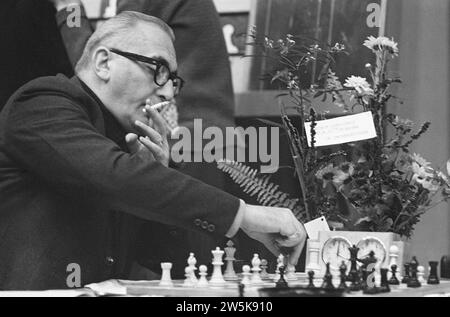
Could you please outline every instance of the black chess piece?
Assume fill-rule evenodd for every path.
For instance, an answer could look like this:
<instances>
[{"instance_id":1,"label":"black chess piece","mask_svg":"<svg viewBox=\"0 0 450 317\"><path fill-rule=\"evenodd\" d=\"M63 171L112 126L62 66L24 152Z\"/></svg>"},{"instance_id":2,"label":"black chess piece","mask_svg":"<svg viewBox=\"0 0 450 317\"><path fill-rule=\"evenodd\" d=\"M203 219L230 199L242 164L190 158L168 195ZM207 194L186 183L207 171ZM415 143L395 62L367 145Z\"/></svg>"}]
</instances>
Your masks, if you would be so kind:
<instances>
[{"instance_id":1,"label":"black chess piece","mask_svg":"<svg viewBox=\"0 0 450 317\"><path fill-rule=\"evenodd\" d=\"M350 288L351 291L357 291L361 290L361 282L359 273L357 269L357 256L359 249L356 245L351 246L353 247L348 248L350 253L350 260L351 266L347 279L351 283Z\"/></svg>"},{"instance_id":2,"label":"black chess piece","mask_svg":"<svg viewBox=\"0 0 450 317\"><path fill-rule=\"evenodd\" d=\"M410 278L410 265L409 263L405 263L404 266L404 275L401 281L402 284L407 284Z\"/></svg>"},{"instance_id":3,"label":"black chess piece","mask_svg":"<svg viewBox=\"0 0 450 317\"><path fill-rule=\"evenodd\" d=\"M326 263L326 272L323 278L323 283L321 288L325 290L334 290L335 288L332 282L332 276L330 270L330 263Z\"/></svg>"},{"instance_id":4,"label":"black chess piece","mask_svg":"<svg viewBox=\"0 0 450 317\"><path fill-rule=\"evenodd\" d=\"M438 284L440 283L439 280L437 273L438 269L437 271L438 262L436 261L429 261L430 270L429 275L427 282L427 284Z\"/></svg>"},{"instance_id":5,"label":"black chess piece","mask_svg":"<svg viewBox=\"0 0 450 317\"><path fill-rule=\"evenodd\" d=\"M276 287L279 288L283 288L288 287L288 284L284 277L285 271L285 267L280 265L279 270L280 277L276 283Z\"/></svg>"},{"instance_id":6,"label":"black chess piece","mask_svg":"<svg viewBox=\"0 0 450 317\"><path fill-rule=\"evenodd\" d=\"M390 292L390 288L387 276L388 274L388 269L386 268L381 268L380 271L381 276L381 280L379 290L380 293Z\"/></svg>"},{"instance_id":7,"label":"black chess piece","mask_svg":"<svg viewBox=\"0 0 450 317\"><path fill-rule=\"evenodd\" d=\"M446 255L448 256L442 256L440 263L440 277L443 278L450 278L450 255Z\"/></svg>"},{"instance_id":8,"label":"black chess piece","mask_svg":"<svg viewBox=\"0 0 450 317\"><path fill-rule=\"evenodd\" d=\"M316 288L314 284L314 276L315 272L311 270L311 271L308 272L308 275L309 283L307 287L307 288L312 289Z\"/></svg>"},{"instance_id":9,"label":"black chess piece","mask_svg":"<svg viewBox=\"0 0 450 317\"><path fill-rule=\"evenodd\" d=\"M339 266L340 276L340 283L338 287L338 289L340 289L347 290L348 288L345 282L346 282L347 276L346 277L347 266L343 260L342 263L340 267Z\"/></svg>"},{"instance_id":10,"label":"black chess piece","mask_svg":"<svg viewBox=\"0 0 450 317\"><path fill-rule=\"evenodd\" d=\"M399 285L400 283L397 277L396 276L397 269L397 265L393 264L391 267L391 270L392 274L391 278L390 278L388 283L391 285Z\"/></svg>"},{"instance_id":11,"label":"black chess piece","mask_svg":"<svg viewBox=\"0 0 450 317\"><path fill-rule=\"evenodd\" d=\"M417 266L418 262L416 261L410 263L410 277L407 284L407 287L412 288L414 288L421 287L421 283L419 281L417 277Z\"/></svg>"}]
</instances>

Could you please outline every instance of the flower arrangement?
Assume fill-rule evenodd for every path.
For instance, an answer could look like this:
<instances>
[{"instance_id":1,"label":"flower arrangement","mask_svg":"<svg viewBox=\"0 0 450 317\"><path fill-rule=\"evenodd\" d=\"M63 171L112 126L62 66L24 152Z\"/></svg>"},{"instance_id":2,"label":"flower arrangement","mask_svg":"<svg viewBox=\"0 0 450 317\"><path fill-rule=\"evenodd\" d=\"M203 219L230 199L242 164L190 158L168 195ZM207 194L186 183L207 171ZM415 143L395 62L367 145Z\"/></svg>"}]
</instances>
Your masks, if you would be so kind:
<instances>
[{"instance_id":1,"label":"flower arrangement","mask_svg":"<svg viewBox=\"0 0 450 317\"><path fill-rule=\"evenodd\" d=\"M343 84L333 70L337 55L346 54L344 45L339 44L322 47L315 43L299 46L296 42L300 39L288 34L285 39L274 41L266 37L259 44L253 32L253 44L261 49L263 57L277 60L281 68L269 76L271 82L288 91L280 96L288 96L293 102L300 124L296 127L287 113L287 106L281 103L282 128L286 131L296 175L300 186L300 199L293 198L279 190L278 186L270 182L270 176L259 176L256 171L240 163L224 161L218 163L218 167L230 175L249 194L256 197L261 204L291 208L301 221L308 221L323 215L333 227L347 230L393 232L403 236L410 237L422 214L450 197L450 160L444 171L435 168L420 155L410 152L410 145L426 132L431 123L426 122L415 129L413 122L388 111L388 104L394 97L391 93L391 85L401 83L400 79L391 76L388 70L389 62L399 54L398 44L389 38L369 36L363 45L374 53L374 65L367 63L365 67L369 79L358 76L349 76ZM372 139L340 145L339 149L314 146L317 121L327 118L327 113L318 112L314 105L317 98L330 101L345 114L367 111L371 111L377 136ZM314 65L319 66L320 72L311 83L301 79ZM306 122L310 122L309 131L304 128ZM311 136L308 144L307 133Z\"/></svg>"}]
</instances>

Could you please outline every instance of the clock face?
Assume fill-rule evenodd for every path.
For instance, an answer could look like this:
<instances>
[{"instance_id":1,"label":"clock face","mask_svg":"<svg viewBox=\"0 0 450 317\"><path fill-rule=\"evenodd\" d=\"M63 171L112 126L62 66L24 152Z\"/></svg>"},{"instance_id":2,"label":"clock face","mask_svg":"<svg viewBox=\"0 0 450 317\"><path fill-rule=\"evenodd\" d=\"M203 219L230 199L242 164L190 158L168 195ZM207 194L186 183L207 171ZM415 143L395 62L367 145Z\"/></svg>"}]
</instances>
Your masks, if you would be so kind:
<instances>
[{"instance_id":1,"label":"clock face","mask_svg":"<svg viewBox=\"0 0 450 317\"><path fill-rule=\"evenodd\" d=\"M358 259L362 259L368 256L371 251L373 251L375 256L377 260L376 267L380 267L381 264L385 262L387 252L385 247L383 243L378 239L374 237L369 237L362 239L356 246L360 249L358 253Z\"/></svg>"},{"instance_id":2,"label":"clock face","mask_svg":"<svg viewBox=\"0 0 450 317\"><path fill-rule=\"evenodd\" d=\"M327 240L324 244L322 250L322 259L325 264L330 262L330 268L334 270L338 270L343 261L348 267L350 263L349 261L350 257L349 249L351 246L350 242L346 239L342 237L334 237Z\"/></svg>"}]
</instances>

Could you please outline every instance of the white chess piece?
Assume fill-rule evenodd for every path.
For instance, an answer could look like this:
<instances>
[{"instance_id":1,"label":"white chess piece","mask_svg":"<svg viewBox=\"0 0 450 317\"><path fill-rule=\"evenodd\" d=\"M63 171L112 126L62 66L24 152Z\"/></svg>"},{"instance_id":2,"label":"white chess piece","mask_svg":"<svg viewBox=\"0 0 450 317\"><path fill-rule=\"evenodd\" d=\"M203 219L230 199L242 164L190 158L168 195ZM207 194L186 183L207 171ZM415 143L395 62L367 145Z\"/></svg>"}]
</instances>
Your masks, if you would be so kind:
<instances>
[{"instance_id":1,"label":"white chess piece","mask_svg":"<svg viewBox=\"0 0 450 317\"><path fill-rule=\"evenodd\" d=\"M251 262L252 266L252 269L251 269L253 273L251 279L251 284L254 285L259 285L263 283L262 278L261 280L260 273L261 269L260 267L261 261L258 254L254 254L253 258Z\"/></svg>"},{"instance_id":2,"label":"white chess piece","mask_svg":"<svg viewBox=\"0 0 450 317\"><path fill-rule=\"evenodd\" d=\"M242 277L241 283L247 286L248 285L250 285L251 281L250 282L250 277L252 274L250 272L250 266L248 265L244 265L242 268Z\"/></svg>"},{"instance_id":3,"label":"white chess piece","mask_svg":"<svg viewBox=\"0 0 450 317\"><path fill-rule=\"evenodd\" d=\"M284 255L282 254L280 254L277 259L276 274L274 280L277 281L279 280L280 276L279 268L282 266L286 266L284 264Z\"/></svg>"},{"instance_id":4,"label":"white chess piece","mask_svg":"<svg viewBox=\"0 0 450 317\"><path fill-rule=\"evenodd\" d=\"M222 257L224 253L218 246L216 249L211 251L213 255L213 259L212 263L213 267L213 272L210 281L210 285L221 285L225 284L225 280L223 278L221 267L224 263L222 261Z\"/></svg>"},{"instance_id":5,"label":"white chess piece","mask_svg":"<svg viewBox=\"0 0 450 317\"><path fill-rule=\"evenodd\" d=\"M171 277L171 273L172 263L168 262L163 262L162 264L161 262L162 274L161 279L159 285L162 286L173 286L173 283Z\"/></svg>"},{"instance_id":6,"label":"white chess piece","mask_svg":"<svg viewBox=\"0 0 450 317\"><path fill-rule=\"evenodd\" d=\"M318 241L308 241L308 262L306 266L306 272L313 271L317 274L320 272L319 258L320 248L320 242Z\"/></svg>"},{"instance_id":7,"label":"white chess piece","mask_svg":"<svg viewBox=\"0 0 450 317\"><path fill-rule=\"evenodd\" d=\"M392 245L389 250L389 267L393 266L391 265L397 265L398 267L399 248L396 245Z\"/></svg>"},{"instance_id":8,"label":"white chess piece","mask_svg":"<svg viewBox=\"0 0 450 317\"><path fill-rule=\"evenodd\" d=\"M297 279L296 275L295 274L295 266L291 265L287 265L286 280L289 281L293 281Z\"/></svg>"},{"instance_id":9,"label":"white chess piece","mask_svg":"<svg viewBox=\"0 0 450 317\"><path fill-rule=\"evenodd\" d=\"M238 280L239 279L237 275L234 270L233 262L236 260L234 256L236 249L233 243L230 239L227 243L227 247L224 248L225 252L226 270L225 268L224 278L225 280L230 281Z\"/></svg>"},{"instance_id":10,"label":"white chess piece","mask_svg":"<svg viewBox=\"0 0 450 317\"><path fill-rule=\"evenodd\" d=\"M188 265L191 269L191 277L192 283L196 284L198 282L197 278L195 274L195 272L197 269L196 265L197 261L194 255L195 254L191 252L187 261Z\"/></svg>"},{"instance_id":11,"label":"white chess piece","mask_svg":"<svg viewBox=\"0 0 450 317\"><path fill-rule=\"evenodd\" d=\"M189 266L188 265L185 269L185 278L184 282L182 286L185 287L194 287L195 285L192 281L192 277L191 279L192 273L192 268Z\"/></svg>"},{"instance_id":12,"label":"white chess piece","mask_svg":"<svg viewBox=\"0 0 450 317\"><path fill-rule=\"evenodd\" d=\"M207 278L206 279L207 271L207 266L205 265L200 265L199 269L199 273L200 277L198 283L197 282L197 287L208 287L209 284Z\"/></svg>"},{"instance_id":13,"label":"white chess piece","mask_svg":"<svg viewBox=\"0 0 450 317\"><path fill-rule=\"evenodd\" d=\"M427 282L424 277L425 273L425 269L424 266L418 266L417 271L418 271L417 273L418 281L422 284L426 284Z\"/></svg>"}]
</instances>

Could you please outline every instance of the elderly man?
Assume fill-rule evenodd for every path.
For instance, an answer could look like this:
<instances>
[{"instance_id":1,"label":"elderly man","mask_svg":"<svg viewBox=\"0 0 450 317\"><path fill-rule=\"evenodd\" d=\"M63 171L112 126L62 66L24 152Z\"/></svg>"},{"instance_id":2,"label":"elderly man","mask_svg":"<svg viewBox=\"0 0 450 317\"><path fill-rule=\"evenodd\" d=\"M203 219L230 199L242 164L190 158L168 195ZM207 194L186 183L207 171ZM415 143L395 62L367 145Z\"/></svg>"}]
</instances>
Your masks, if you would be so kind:
<instances>
[{"instance_id":1,"label":"elderly man","mask_svg":"<svg viewBox=\"0 0 450 317\"><path fill-rule=\"evenodd\" d=\"M177 66L171 29L159 19L134 12L123 12L98 28L88 42L81 58L75 69L77 76L71 79L61 76L40 78L23 86L10 99L0 115L0 289L33 289L66 288L67 268L74 263L80 265L82 284L113 278L126 278L134 255L135 232L144 219L206 232L212 235L232 237L240 228L252 238L262 241L275 255L284 249L289 253L291 265L296 263L305 242L306 234L303 227L288 209L247 205L242 201L213 187L204 184L167 167L168 149L164 122L160 115L148 105L172 100L181 88L182 81L176 73Z\"/></svg>"}]
</instances>

